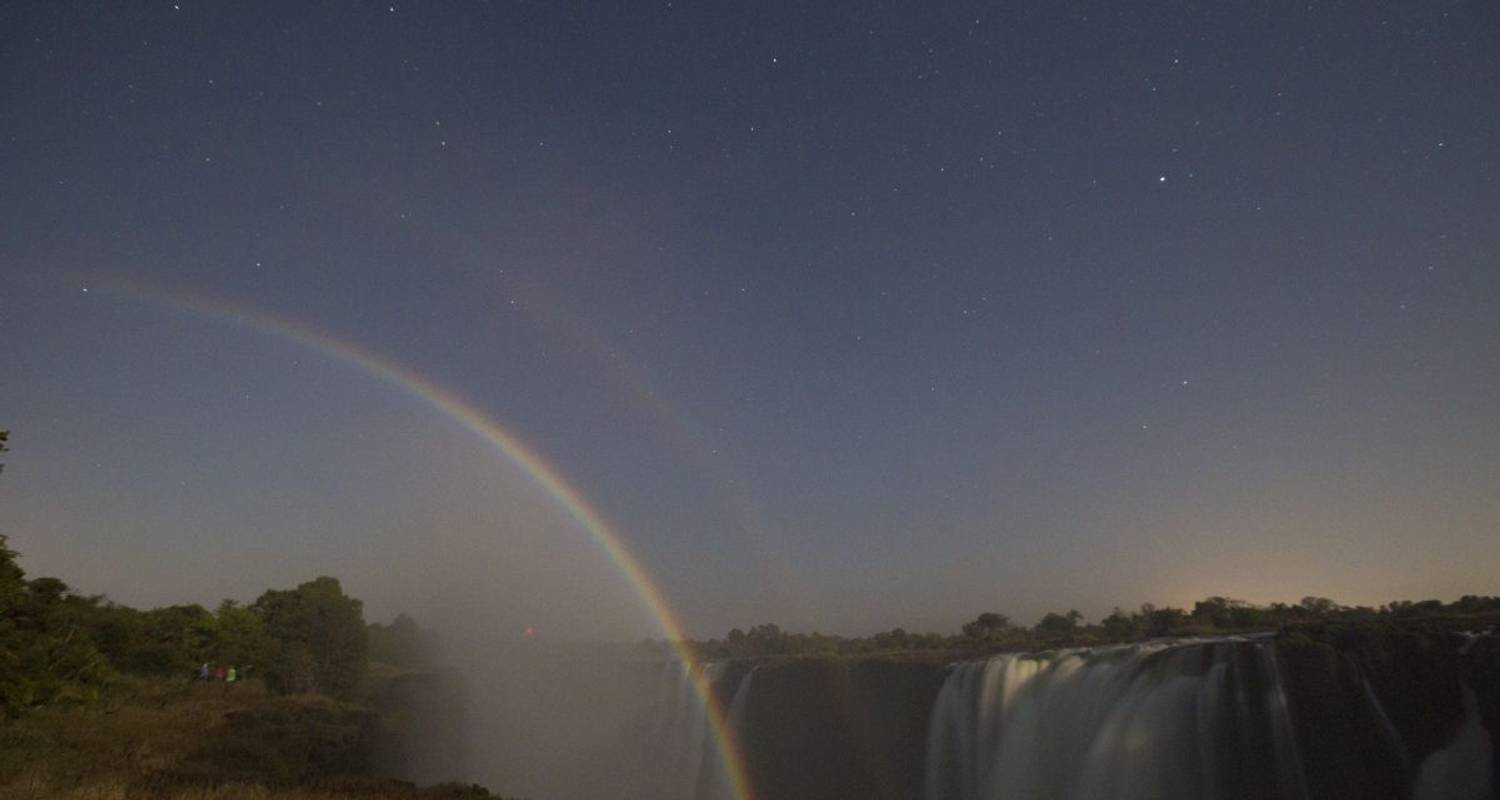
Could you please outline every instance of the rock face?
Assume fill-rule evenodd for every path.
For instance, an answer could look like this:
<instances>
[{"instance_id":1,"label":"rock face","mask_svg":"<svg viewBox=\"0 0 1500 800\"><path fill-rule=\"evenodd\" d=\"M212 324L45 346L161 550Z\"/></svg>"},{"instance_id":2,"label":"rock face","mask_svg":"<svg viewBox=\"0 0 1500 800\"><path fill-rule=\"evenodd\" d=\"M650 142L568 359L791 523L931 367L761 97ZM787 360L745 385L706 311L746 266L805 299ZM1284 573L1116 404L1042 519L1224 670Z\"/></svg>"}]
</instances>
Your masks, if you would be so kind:
<instances>
[{"instance_id":1,"label":"rock face","mask_svg":"<svg viewBox=\"0 0 1500 800\"><path fill-rule=\"evenodd\" d=\"M371 757L372 771L381 776L396 776L422 784L436 783L468 774L469 760L465 733L467 729L467 691L462 678L456 673L445 671L399 672L371 680L366 700L380 715L379 735L374 738Z\"/></svg>"},{"instance_id":2,"label":"rock face","mask_svg":"<svg viewBox=\"0 0 1500 800\"><path fill-rule=\"evenodd\" d=\"M1492 634L1473 641L1460 659L1460 672L1465 682L1476 694L1481 722L1490 733L1496 745L1495 759L1492 763L1500 773L1500 636ZM1495 782L1500 786L1500 775Z\"/></svg>"},{"instance_id":3,"label":"rock face","mask_svg":"<svg viewBox=\"0 0 1500 800\"><path fill-rule=\"evenodd\" d=\"M1495 743L1500 725L1500 643L1492 636L1481 637L1466 649L1462 621L1405 624L1310 625L1282 631L1277 638L1277 651L1308 785L1312 797L1408 798L1421 765L1451 741L1464 721L1463 686L1469 686L1477 698L1481 719Z\"/></svg>"},{"instance_id":4,"label":"rock face","mask_svg":"<svg viewBox=\"0 0 1500 800\"><path fill-rule=\"evenodd\" d=\"M885 660L848 661L829 659L799 659L760 665L746 697L740 745L756 798L844 799L856 797L877 800L921 797L926 736L933 703L945 679L944 663Z\"/></svg>"}]
</instances>

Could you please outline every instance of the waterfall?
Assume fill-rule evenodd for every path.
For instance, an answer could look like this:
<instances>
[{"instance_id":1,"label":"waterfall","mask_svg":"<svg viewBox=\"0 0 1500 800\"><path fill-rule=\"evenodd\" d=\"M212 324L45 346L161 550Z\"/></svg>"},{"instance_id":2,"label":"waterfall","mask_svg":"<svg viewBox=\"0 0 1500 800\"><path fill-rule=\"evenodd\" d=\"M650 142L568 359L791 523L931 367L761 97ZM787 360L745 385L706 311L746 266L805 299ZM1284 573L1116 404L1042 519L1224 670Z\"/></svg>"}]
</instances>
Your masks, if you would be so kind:
<instances>
[{"instance_id":1,"label":"waterfall","mask_svg":"<svg viewBox=\"0 0 1500 800\"><path fill-rule=\"evenodd\" d=\"M744 728L745 709L750 686L755 673L753 669L747 671L740 680L729 706L726 719L732 737L737 742L741 739ZM721 758L714 757L710 762L710 780L706 783L707 796L716 800L735 800L731 782Z\"/></svg>"},{"instance_id":2,"label":"waterfall","mask_svg":"<svg viewBox=\"0 0 1500 800\"><path fill-rule=\"evenodd\" d=\"M1408 776L1412 773L1411 755L1407 746L1362 669L1360 677L1364 698L1378 723L1387 748L1397 758L1402 776Z\"/></svg>"},{"instance_id":3,"label":"waterfall","mask_svg":"<svg viewBox=\"0 0 1500 800\"><path fill-rule=\"evenodd\" d=\"M927 800L1001 800L1008 797L1044 800L1145 800L1235 800L1264 797L1305 800L1306 791L1270 641L1232 638L1004 655L954 666L936 700L930 722L925 789Z\"/></svg>"},{"instance_id":4,"label":"waterfall","mask_svg":"<svg viewBox=\"0 0 1500 800\"><path fill-rule=\"evenodd\" d=\"M676 662L663 666L652 721L647 732L645 762L641 770L645 785L640 795L667 800L730 800L732 792L707 712L695 686L700 680L712 688L723 680L728 663L714 662L699 666L687 667ZM740 680L729 707L728 723L734 732L743 722L745 700L753 673L748 670Z\"/></svg>"},{"instance_id":5,"label":"waterfall","mask_svg":"<svg viewBox=\"0 0 1500 800\"><path fill-rule=\"evenodd\" d=\"M1490 733L1483 725L1475 692L1468 684L1461 683L1464 718L1447 744L1427 756L1419 767L1413 785L1412 797L1416 800L1485 800L1496 797L1498 787L1494 785L1494 747ZM1458 651L1460 658L1466 657L1477 641L1494 633L1492 628L1481 632L1465 632Z\"/></svg>"},{"instance_id":6,"label":"waterfall","mask_svg":"<svg viewBox=\"0 0 1500 800\"><path fill-rule=\"evenodd\" d=\"M748 693L755 671L753 668L745 673L734 695L730 705L727 717L728 724L732 732L736 734L740 733L743 727L743 722Z\"/></svg>"},{"instance_id":7,"label":"waterfall","mask_svg":"<svg viewBox=\"0 0 1500 800\"><path fill-rule=\"evenodd\" d=\"M1481 722L1477 699L1473 690L1465 684L1462 688L1465 717L1452 738L1444 747L1430 754L1423 762L1414 781L1412 796L1417 800L1486 800L1496 797L1496 787L1492 785L1493 768L1492 761L1494 750L1490 735Z\"/></svg>"}]
</instances>

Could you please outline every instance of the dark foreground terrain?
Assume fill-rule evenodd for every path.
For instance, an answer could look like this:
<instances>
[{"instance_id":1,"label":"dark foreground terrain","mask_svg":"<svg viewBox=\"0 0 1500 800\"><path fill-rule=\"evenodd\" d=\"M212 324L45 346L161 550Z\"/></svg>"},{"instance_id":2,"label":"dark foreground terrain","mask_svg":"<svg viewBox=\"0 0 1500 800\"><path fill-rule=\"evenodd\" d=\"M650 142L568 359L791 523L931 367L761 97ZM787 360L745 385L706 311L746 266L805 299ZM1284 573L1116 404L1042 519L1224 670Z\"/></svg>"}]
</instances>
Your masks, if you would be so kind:
<instances>
[{"instance_id":1,"label":"dark foreground terrain","mask_svg":"<svg viewBox=\"0 0 1500 800\"><path fill-rule=\"evenodd\" d=\"M64 798L80 800L123 800L127 798L176 798L180 800L306 800L355 797L376 800L495 797L481 787L447 784L424 788L385 776L395 773L414 774L406 765L414 748L425 746L395 729L423 711L409 706L413 698L426 702L428 675L389 675L372 681L371 697L386 707L338 701L317 695L278 695L254 681L232 684L137 678L118 685L104 701L90 706L50 706L18 720L0 721L0 798Z\"/></svg>"}]
</instances>

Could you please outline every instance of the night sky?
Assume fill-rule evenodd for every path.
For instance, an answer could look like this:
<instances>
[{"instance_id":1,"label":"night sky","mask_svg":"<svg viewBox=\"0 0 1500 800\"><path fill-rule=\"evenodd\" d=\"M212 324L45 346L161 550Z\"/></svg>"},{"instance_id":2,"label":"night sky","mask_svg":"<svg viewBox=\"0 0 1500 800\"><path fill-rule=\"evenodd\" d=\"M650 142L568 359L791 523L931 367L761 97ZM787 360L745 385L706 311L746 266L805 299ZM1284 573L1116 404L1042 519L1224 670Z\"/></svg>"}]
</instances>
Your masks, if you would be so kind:
<instances>
[{"instance_id":1,"label":"night sky","mask_svg":"<svg viewBox=\"0 0 1500 800\"><path fill-rule=\"evenodd\" d=\"M1214 593L1262 603L1322 594L1350 604L1500 592L1500 6L1492 2L1167 4L625 3L10 3L0 13L0 427L13 430L0 490L0 525L28 569L131 604L210 603L333 573L379 617L404 609L568 638L650 636L652 621L596 544L522 471L421 399L253 322L267 314L357 345L465 399L525 441L613 523L696 635L772 621L791 629L863 634L896 626L950 632L983 609L1031 622L1045 610L1191 602Z\"/></svg>"}]
</instances>

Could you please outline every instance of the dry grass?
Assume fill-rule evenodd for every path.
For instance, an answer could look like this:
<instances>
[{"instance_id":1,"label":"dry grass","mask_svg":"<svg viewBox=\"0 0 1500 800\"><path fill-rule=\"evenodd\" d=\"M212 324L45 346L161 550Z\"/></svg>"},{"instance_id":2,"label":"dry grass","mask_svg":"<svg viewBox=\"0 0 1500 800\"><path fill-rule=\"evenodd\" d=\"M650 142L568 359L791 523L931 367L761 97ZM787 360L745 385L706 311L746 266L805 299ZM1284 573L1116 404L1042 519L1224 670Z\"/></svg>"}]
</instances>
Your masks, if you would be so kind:
<instances>
[{"instance_id":1,"label":"dry grass","mask_svg":"<svg viewBox=\"0 0 1500 800\"><path fill-rule=\"evenodd\" d=\"M0 721L0 800L134 800L153 797L174 800L302 800L491 797L476 787L445 786L422 790L398 781L338 775L361 772L357 760L374 716L367 710L315 696L287 697L272 695L256 682L227 684L129 679L116 688L105 702L90 708L43 708L18 721Z\"/></svg>"}]
</instances>

